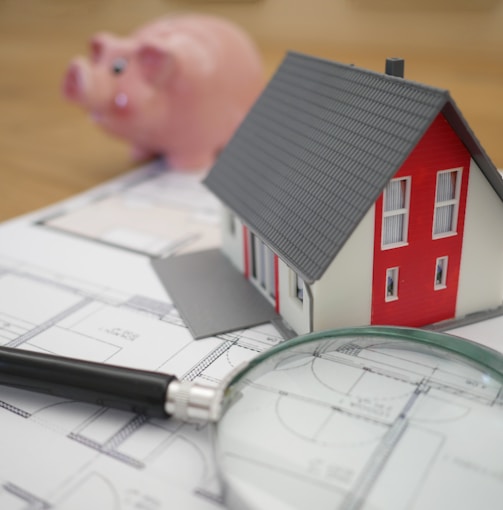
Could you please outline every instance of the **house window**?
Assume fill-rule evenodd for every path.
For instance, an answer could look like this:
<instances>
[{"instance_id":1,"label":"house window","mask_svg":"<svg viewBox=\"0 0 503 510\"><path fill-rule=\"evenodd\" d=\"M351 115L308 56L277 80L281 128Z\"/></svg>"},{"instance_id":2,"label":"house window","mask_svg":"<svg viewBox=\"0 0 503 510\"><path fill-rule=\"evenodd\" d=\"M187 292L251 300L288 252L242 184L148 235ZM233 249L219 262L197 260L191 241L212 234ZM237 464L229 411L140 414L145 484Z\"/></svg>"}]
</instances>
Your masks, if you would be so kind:
<instances>
[{"instance_id":1,"label":"house window","mask_svg":"<svg viewBox=\"0 0 503 510\"><path fill-rule=\"evenodd\" d=\"M461 176L461 169L454 170L450 170L438 172L437 177L435 208L434 216L433 237L441 237L454 234L457 230L457 224Z\"/></svg>"},{"instance_id":2,"label":"house window","mask_svg":"<svg viewBox=\"0 0 503 510\"><path fill-rule=\"evenodd\" d=\"M228 232L233 236L235 236L237 228L236 227L237 222L236 217L232 212L228 211L226 211L225 216Z\"/></svg>"},{"instance_id":3,"label":"house window","mask_svg":"<svg viewBox=\"0 0 503 510\"><path fill-rule=\"evenodd\" d=\"M268 248L264 245L265 250L266 262L266 276L267 280L266 285L266 289L271 298L275 298L276 291L275 280L275 266L274 259L275 257L273 252Z\"/></svg>"},{"instance_id":4,"label":"house window","mask_svg":"<svg viewBox=\"0 0 503 510\"><path fill-rule=\"evenodd\" d=\"M448 261L448 257L441 257L436 259L435 272L435 278L434 289L437 290L441 289L446 288L447 275Z\"/></svg>"},{"instance_id":5,"label":"house window","mask_svg":"<svg viewBox=\"0 0 503 510\"><path fill-rule=\"evenodd\" d=\"M276 294L275 279L275 274L274 253L254 234L250 232L250 249L251 273L252 281L269 297L274 300Z\"/></svg>"},{"instance_id":6,"label":"house window","mask_svg":"<svg viewBox=\"0 0 503 510\"><path fill-rule=\"evenodd\" d=\"M383 203L383 219L382 242L383 248L389 248L405 244L407 240L410 191L410 178L392 179L384 190Z\"/></svg>"},{"instance_id":7,"label":"house window","mask_svg":"<svg viewBox=\"0 0 503 510\"><path fill-rule=\"evenodd\" d=\"M386 270L386 279L385 300L388 301L392 301L398 299L398 267L393 267L395 268L390 268Z\"/></svg>"},{"instance_id":8,"label":"house window","mask_svg":"<svg viewBox=\"0 0 503 510\"><path fill-rule=\"evenodd\" d=\"M299 301L303 302L304 298L304 282L300 277L299 275L296 275L296 279L295 292L296 296Z\"/></svg>"},{"instance_id":9,"label":"house window","mask_svg":"<svg viewBox=\"0 0 503 510\"><path fill-rule=\"evenodd\" d=\"M258 276L258 268L257 251L258 253L257 246L257 239L254 233L250 233L250 245L251 273L252 279L257 280Z\"/></svg>"},{"instance_id":10,"label":"house window","mask_svg":"<svg viewBox=\"0 0 503 510\"><path fill-rule=\"evenodd\" d=\"M303 303L304 299L304 282L302 278L298 274L291 270L291 293L293 297L301 303Z\"/></svg>"}]
</instances>

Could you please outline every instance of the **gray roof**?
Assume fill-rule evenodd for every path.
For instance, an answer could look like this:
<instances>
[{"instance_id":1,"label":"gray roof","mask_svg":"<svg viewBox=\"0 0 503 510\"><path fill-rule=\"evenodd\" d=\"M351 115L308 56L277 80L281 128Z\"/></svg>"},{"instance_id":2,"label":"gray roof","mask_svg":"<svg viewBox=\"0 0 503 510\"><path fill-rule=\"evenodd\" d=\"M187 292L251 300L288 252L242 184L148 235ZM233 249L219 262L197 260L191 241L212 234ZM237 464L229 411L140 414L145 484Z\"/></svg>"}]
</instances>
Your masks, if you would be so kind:
<instances>
[{"instance_id":1,"label":"gray roof","mask_svg":"<svg viewBox=\"0 0 503 510\"><path fill-rule=\"evenodd\" d=\"M419 84L403 79L295 53L289 53L248 115L220 156L205 180L205 184L258 236L309 284L319 279L372 205L439 113L443 114L465 144L493 187L503 200L503 181L473 134L447 91Z\"/></svg>"}]
</instances>

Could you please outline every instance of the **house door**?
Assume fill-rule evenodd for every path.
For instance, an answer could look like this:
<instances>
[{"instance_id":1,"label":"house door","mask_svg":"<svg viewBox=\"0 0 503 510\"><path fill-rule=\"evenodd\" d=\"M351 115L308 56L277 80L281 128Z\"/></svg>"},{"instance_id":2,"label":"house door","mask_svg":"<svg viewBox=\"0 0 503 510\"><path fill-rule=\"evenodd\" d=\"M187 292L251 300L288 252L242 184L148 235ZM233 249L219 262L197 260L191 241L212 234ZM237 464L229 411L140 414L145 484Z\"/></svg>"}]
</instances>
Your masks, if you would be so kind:
<instances>
[{"instance_id":1,"label":"house door","mask_svg":"<svg viewBox=\"0 0 503 510\"><path fill-rule=\"evenodd\" d=\"M248 231L249 239L249 259L250 263L249 274L250 279L264 294L271 302L272 304L276 305L277 289L277 256L254 234Z\"/></svg>"}]
</instances>

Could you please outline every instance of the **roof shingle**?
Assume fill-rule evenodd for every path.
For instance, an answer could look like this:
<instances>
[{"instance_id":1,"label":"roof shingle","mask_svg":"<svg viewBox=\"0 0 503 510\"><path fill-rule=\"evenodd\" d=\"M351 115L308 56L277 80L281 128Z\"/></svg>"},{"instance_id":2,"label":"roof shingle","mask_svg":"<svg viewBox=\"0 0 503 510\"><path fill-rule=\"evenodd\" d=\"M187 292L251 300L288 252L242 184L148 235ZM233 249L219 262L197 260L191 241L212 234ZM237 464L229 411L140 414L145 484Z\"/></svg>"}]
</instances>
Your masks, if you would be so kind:
<instances>
[{"instance_id":1,"label":"roof shingle","mask_svg":"<svg viewBox=\"0 0 503 510\"><path fill-rule=\"evenodd\" d=\"M276 253L308 283L319 279L348 238L439 113L445 109L446 117L468 147L503 199L503 184L494 176L497 172L473 135L446 91L418 84L399 78L294 53L289 53L254 106L205 179L205 184L229 207Z\"/></svg>"}]
</instances>

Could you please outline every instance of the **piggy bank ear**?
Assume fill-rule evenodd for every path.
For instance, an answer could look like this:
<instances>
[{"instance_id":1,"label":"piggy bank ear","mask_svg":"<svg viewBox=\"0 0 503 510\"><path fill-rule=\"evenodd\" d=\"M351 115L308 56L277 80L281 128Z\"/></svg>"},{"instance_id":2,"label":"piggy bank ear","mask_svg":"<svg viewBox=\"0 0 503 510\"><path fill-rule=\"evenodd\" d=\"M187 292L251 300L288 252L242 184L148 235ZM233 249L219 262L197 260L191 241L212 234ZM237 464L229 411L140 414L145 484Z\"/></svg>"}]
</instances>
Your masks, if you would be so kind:
<instances>
[{"instance_id":1,"label":"piggy bank ear","mask_svg":"<svg viewBox=\"0 0 503 510\"><path fill-rule=\"evenodd\" d=\"M106 52L114 46L114 44L117 45L117 38L111 34L105 32L101 32L94 35L91 39L89 43L91 60L94 64L100 62L103 58Z\"/></svg>"},{"instance_id":2,"label":"piggy bank ear","mask_svg":"<svg viewBox=\"0 0 503 510\"><path fill-rule=\"evenodd\" d=\"M139 65L144 78L153 85L159 86L168 84L174 75L176 70L176 60L173 54L168 50L159 47L153 44L146 43L140 46L137 53Z\"/></svg>"}]
</instances>

